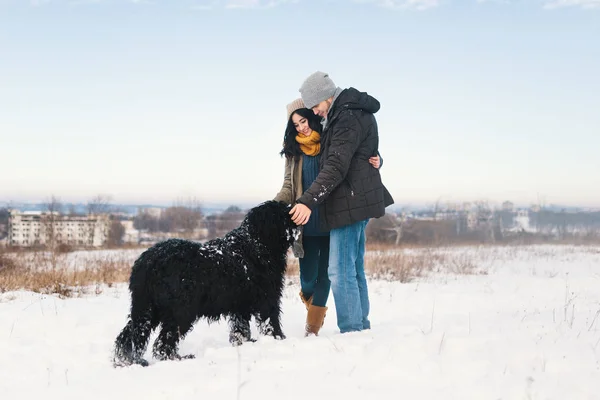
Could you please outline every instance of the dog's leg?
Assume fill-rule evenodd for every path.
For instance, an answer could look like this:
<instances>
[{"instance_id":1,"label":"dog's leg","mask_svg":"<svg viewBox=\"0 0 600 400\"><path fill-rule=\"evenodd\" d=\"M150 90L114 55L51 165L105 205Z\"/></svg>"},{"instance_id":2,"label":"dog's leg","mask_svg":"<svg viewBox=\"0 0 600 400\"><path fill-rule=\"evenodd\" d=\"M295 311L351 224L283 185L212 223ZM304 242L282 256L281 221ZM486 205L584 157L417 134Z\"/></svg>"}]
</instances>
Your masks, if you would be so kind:
<instances>
[{"instance_id":1,"label":"dog's leg","mask_svg":"<svg viewBox=\"0 0 600 400\"><path fill-rule=\"evenodd\" d=\"M192 327L192 323L187 323L179 325L173 322L163 322L162 325L161 331L158 336L153 345L153 355L156 359L163 360L172 360L191 359L195 358L194 355L190 355L180 356L178 353L178 343Z\"/></svg>"},{"instance_id":2,"label":"dog's leg","mask_svg":"<svg viewBox=\"0 0 600 400\"><path fill-rule=\"evenodd\" d=\"M177 353L177 349L179 340L179 334L177 326L172 323L165 324L164 321L159 335L155 341L153 347L153 356L157 359L161 360L176 359L180 358Z\"/></svg>"},{"instance_id":3,"label":"dog's leg","mask_svg":"<svg viewBox=\"0 0 600 400\"><path fill-rule=\"evenodd\" d=\"M133 315L118 337L115 345L114 366L127 366L133 364L138 364L142 366L148 366L148 362L142 357L148 343L152 329L155 327L147 312L141 315Z\"/></svg>"},{"instance_id":4,"label":"dog's leg","mask_svg":"<svg viewBox=\"0 0 600 400\"><path fill-rule=\"evenodd\" d=\"M115 342L113 361L113 366L117 367L124 366L128 366L134 363L133 350L133 322L129 319L126 325L118 336Z\"/></svg>"},{"instance_id":5,"label":"dog's leg","mask_svg":"<svg viewBox=\"0 0 600 400\"><path fill-rule=\"evenodd\" d=\"M254 342L255 340L251 338L251 331L250 327L249 318L245 318L238 314L230 315L229 321L230 331L229 337L229 341L232 345L237 346L241 345L244 342L249 341Z\"/></svg>"},{"instance_id":6,"label":"dog's leg","mask_svg":"<svg viewBox=\"0 0 600 400\"><path fill-rule=\"evenodd\" d=\"M259 323L259 329L263 335L273 336L276 340L282 340L286 338L282 330L280 320L280 310L278 307L274 307L268 312L261 312L258 316L257 320Z\"/></svg>"},{"instance_id":7,"label":"dog's leg","mask_svg":"<svg viewBox=\"0 0 600 400\"><path fill-rule=\"evenodd\" d=\"M179 332L179 340L182 340L188 332L192 330L193 325L195 321L195 319L189 319L191 320L184 321L180 321L179 329L178 334ZM188 354L180 356L181 355L176 354L176 359L194 359L196 355L190 354Z\"/></svg>"},{"instance_id":8,"label":"dog's leg","mask_svg":"<svg viewBox=\"0 0 600 400\"><path fill-rule=\"evenodd\" d=\"M152 316L147 313L142 318L138 318L134 321L133 334L133 363L148 367L148 362L142 358L149 341L151 332L157 325L151 320Z\"/></svg>"},{"instance_id":9,"label":"dog's leg","mask_svg":"<svg viewBox=\"0 0 600 400\"><path fill-rule=\"evenodd\" d=\"M115 360L115 366L121 366L135 364L147 366L148 362L142 358L148 344L152 330L159 324L158 316L150 298L145 290L141 290L139 286L135 286L131 292L132 300L130 318L126 326L120 334L116 341Z\"/></svg>"}]
</instances>

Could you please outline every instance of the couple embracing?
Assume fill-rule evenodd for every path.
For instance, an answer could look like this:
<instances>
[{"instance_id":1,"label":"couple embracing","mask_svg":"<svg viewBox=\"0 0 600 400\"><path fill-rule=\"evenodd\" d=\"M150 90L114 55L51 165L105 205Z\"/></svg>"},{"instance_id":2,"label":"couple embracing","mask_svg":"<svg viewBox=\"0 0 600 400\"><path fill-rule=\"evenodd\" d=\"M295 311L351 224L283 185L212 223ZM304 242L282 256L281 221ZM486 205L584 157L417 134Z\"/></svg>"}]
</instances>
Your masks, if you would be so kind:
<instances>
[{"instance_id":1,"label":"couple embracing","mask_svg":"<svg viewBox=\"0 0 600 400\"><path fill-rule=\"evenodd\" d=\"M302 227L302 235L294 244L293 253L299 258L301 287L300 296L307 309L305 335L317 335L324 322L330 289L333 293L338 327L341 333L370 329L369 311L370 305L364 265L365 247L365 228L370 218L379 218L385 214L385 208L394 201L382 182L379 170L382 164L378 147L379 143L377 122L374 115L380 108L379 102L373 97L352 87L345 89L336 86L327 73L317 71L306 78L299 90L302 97L287 105L287 123L281 155L286 157L283 187L274 199L293 205L290 213L294 222Z\"/></svg>"}]
</instances>

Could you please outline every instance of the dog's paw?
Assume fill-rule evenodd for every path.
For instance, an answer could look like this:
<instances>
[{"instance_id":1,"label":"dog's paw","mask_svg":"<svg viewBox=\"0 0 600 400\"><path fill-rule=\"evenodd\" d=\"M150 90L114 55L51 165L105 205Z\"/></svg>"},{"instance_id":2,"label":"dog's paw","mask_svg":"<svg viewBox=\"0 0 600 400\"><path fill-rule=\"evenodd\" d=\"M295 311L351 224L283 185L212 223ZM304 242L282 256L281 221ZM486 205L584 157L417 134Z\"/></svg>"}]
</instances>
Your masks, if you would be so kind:
<instances>
[{"instance_id":1,"label":"dog's paw","mask_svg":"<svg viewBox=\"0 0 600 400\"><path fill-rule=\"evenodd\" d=\"M245 339L247 338L243 338L231 337L230 335L229 340L229 344L230 342L233 347L241 346L246 342L255 343L256 341L257 340L253 338Z\"/></svg>"},{"instance_id":2,"label":"dog's paw","mask_svg":"<svg viewBox=\"0 0 600 400\"><path fill-rule=\"evenodd\" d=\"M132 364L129 362L124 362L120 360L113 360L112 364L113 366L113 368L117 368L130 366Z\"/></svg>"},{"instance_id":3,"label":"dog's paw","mask_svg":"<svg viewBox=\"0 0 600 400\"><path fill-rule=\"evenodd\" d=\"M286 339L286 336L282 333L278 334L275 334L273 335L274 339L278 340L282 340Z\"/></svg>"},{"instance_id":4,"label":"dog's paw","mask_svg":"<svg viewBox=\"0 0 600 400\"><path fill-rule=\"evenodd\" d=\"M235 347L242 345L244 341L244 335L238 332L234 332L236 333L231 333L229 336L229 342Z\"/></svg>"},{"instance_id":5,"label":"dog's paw","mask_svg":"<svg viewBox=\"0 0 600 400\"><path fill-rule=\"evenodd\" d=\"M145 367L149 366L149 362L147 360L143 359L140 358L140 359L134 361L134 364L137 364L143 367Z\"/></svg>"},{"instance_id":6,"label":"dog's paw","mask_svg":"<svg viewBox=\"0 0 600 400\"><path fill-rule=\"evenodd\" d=\"M184 355L174 354L166 358L169 360L175 361L179 361L189 359L194 359L195 357L195 355L191 354Z\"/></svg>"},{"instance_id":7,"label":"dog's paw","mask_svg":"<svg viewBox=\"0 0 600 400\"><path fill-rule=\"evenodd\" d=\"M195 357L195 355L191 354L185 355L173 354L169 356L163 358L163 360L175 361L179 361L187 359L194 359Z\"/></svg>"},{"instance_id":8,"label":"dog's paw","mask_svg":"<svg viewBox=\"0 0 600 400\"><path fill-rule=\"evenodd\" d=\"M113 360L113 366L114 368L123 367L127 367L133 365L139 365L143 367L145 367L149 366L149 365L148 361L142 358L138 358L140 359L130 360L125 361L123 360Z\"/></svg>"}]
</instances>

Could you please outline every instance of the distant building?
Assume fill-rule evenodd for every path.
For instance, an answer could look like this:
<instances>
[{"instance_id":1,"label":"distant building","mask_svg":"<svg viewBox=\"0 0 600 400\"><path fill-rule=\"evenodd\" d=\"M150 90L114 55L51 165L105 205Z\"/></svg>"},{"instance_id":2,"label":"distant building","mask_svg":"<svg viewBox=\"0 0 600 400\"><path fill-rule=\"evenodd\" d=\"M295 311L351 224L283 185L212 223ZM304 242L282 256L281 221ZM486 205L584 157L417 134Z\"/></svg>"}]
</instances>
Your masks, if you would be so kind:
<instances>
[{"instance_id":1,"label":"distant building","mask_svg":"<svg viewBox=\"0 0 600 400\"><path fill-rule=\"evenodd\" d=\"M514 211L514 203L513 203L509 201L506 201L502 203L502 210L505 211Z\"/></svg>"},{"instance_id":2,"label":"distant building","mask_svg":"<svg viewBox=\"0 0 600 400\"><path fill-rule=\"evenodd\" d=\"M515 225L514 227L516 231L530 232L532 229L530 225L530 219L529 212L526 210L519 210L515 219Z\"/></svg>"},{"instance_id":3,"label":"distant building","mask_svg":"<svg viewBox=\"0 0 600 400\"><path fill-rule=\"evenodd\" d=\"M102 246L107 240L110 225L109 216L105 214L84 216L67 216L49 212L20 212L12 209L9 216L8 231L8 244L12 246L31 246L44 245L50 242L53 237L57 244L65 244L98 247Z\"/></svg>"},{"instance_id":4,"label":"distant building","mask_svg":"<svg viewBox=\"0 0 600 400\"><path fill-rule=\"evenodd\" d=\"M137 244L140 240L140 231L134 228L134 224L133 220L121 220L120 222L123 226L125 230L123 237L123 243L133 243Z\"/></svg>"},{"instance_id":5,"label":"distant building","mask_svg":"<svg viewBox=\"0 0 600 400\"><path fill-rule=\"evenodd\" d=\"M470 210L467 214L466 220L467 220L466 226L467 225L468 230L475 230L478 224L478 215L476 211L472 210Z\"/></svg>"},{"instance_id":6,"label":"distant building","mask_svg":"<svg viewBox=\"0 0 600 400\"><path fill-rule=\"evenodd\" d=\"M435 213L434 218L436 220L454 220L458 218L458 213L457 213L453 211L439 211Z\"/></svg>"},{"instance_id":7,"label":"distant building","mask_svg":"<svg viewBox=\"0 0 600 400\"><path fill-rule=\"evenodd\" d=\"M138 215L141 214L147 214L154 218L160 218L163 209L159 207L143 207L145 208L140 207L138 211Z\"/></svg>"}]
</instances>

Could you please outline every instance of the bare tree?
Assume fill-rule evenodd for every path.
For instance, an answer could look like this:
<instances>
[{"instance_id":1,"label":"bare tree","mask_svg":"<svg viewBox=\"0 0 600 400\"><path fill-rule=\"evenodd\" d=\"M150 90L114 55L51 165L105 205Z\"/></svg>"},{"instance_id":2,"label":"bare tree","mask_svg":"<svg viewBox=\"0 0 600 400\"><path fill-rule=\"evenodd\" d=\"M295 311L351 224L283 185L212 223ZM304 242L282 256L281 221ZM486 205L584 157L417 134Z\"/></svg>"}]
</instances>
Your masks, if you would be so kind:
<instances>
[{"instance_id":1,"label":"bare tree","mask_svg":"<svg viewBox=\"0 0 600 400\"><path fill-rule=\"evenodd\" d=\"M8 222L9 216L9 212L7 208L3 207L4 208L0 208L0 224L7 224Z\"/></svg>"},{"instance_id":2,"label":"bare tree","mask_svg":"<svg viewBox=\"0 0 600 400\"><path fill-rule=\"evenodd\" d=\"M160 222L161 230L165 232L178 232L185 237L192 238L196 229L199 227L202 220L202 209L200 201L195 198L191 198L187 199L179 199L173 203L174 205L164 210L161 215Z\"/></svg>"},{"instance_id":3,"label":"bare tree","mask_svg":"<svg viewBox=\"0 0 600 400\"><path fill-rule=\"evenodd\" d=\"M366 233L368 240L376 242L389 242L393 241L398 246L402 238L403 226L406 219L406 214L403 208L398 215L391 213L386 213L383 217L371 219L366 229Z\"/></svg>"},{"instance_id":4,"label":"bare tree","mask_svg":"<svg viewBox=\"0 0 600 400\"><path fill-rule=\"evenodd\" d=\"M95 238L96 230L97 226L100 221L99 216L103 214L108 214L111 210L111 205L112 197L109 195L103 194L99 194L89 200L86 206L87 211L89 220L87 225L88 229L88 241L89 245L93 246Z\"/></svg>"},{"instance_id":5,"label":"bare tree","mask_svg":"<svg viewBox=\"0 0 600 400\"><path fill-rule=\"evenodd\" d=\"M403 228L404 224L406 220L406 214L404 210L405 209L402 209L398 217L392 219L393 227L386 229L395 232L395 245L398 246L402 238Z\"/></svg>"},{"instance_id":6,"label":"bare tree","mask_svg":"<svg viewBox=\"0 0 600 400\"><path fill-rule=\"evenodd\" d=\"M241 222L244 218L246 214L238 207L233 205L228 208L216 218L216 230L218 235L222 235L222 234L231 230L239 226Z\"/></svg>"},{"instance_id":7,"label":"bare tree","mask_svg":"<svg viewBox=\"0 0 600 400\"><path fill-rule=\"evenodd\" d=\"M538 206L540 210L545 210L547 206L546 197L545 195L541 195L539 192L537 195L538 200L537 205Z\"/></svg>"},{"instance_id":8,"label":"bare tree","mask_svg":"<svg viewBox=\"0 0 600 400\"><path fill-rule=\"evenodd\" d=\"M137 214L134 218L134 225L135 229L142 230L147 230L150 232L158 232L160 227L159 225L160 223L159 218L155 217L151 215L146 211L142 211Z\"/></svg>"},{"instance_id":9,"label":"bare tree","mask_svg":"<svg viewBox=\"0 0 600 400\"><path fill-rule=\"evenodd\" d=\"M57 245L62 239L61 234L58 230L58 223L60 219L60 214L63 210L63 206L59 198L54 195L53 194L44 205L44 210L46 211L42 216L41 222L43 226L46 240L46 247L50 250L51 256L51 263L53 268L56 268L57 256Z\"/></svg>"},{"instance_id":10,"label":"bare tree","mask_svg":"<svg viewBox=\"0 0 600 400\"><path fill-rule=\"evenodd\" d=\"M186 210L185 215L184 213L185 218L182 218L179 228L191 234L195 229L199 227L203 216L202 208L202 204L200 200L195 197L190 197L186 199L179 198L175 203L175 206Z\"/></svg>"},{"instance_id":11,"label":"bare tree","mask_svg":"<svg viewBox=\"0 0 600 400\"><path fill-rule=\"evenodd\" d=\"M123 239L125 232L125 228L122 223L118 220L112 220L110 224L108 236L107 241L107 245L115 247L123 244Z\"/></svg>"},{"instance_id":12,"label":"bare tree","mask_svg":"<svg viewBox=\"0 0 600 400\"><path fill-rule=\"evenodd\" d=\"M98 194L87 202L86 208L89 214L105 214L111 211L112 196L104 194Z\"/></svg>"},{"instance_id":13,"label":"bare tree","mask_svg":"<svg viewBox=\"0 0 600 400\"><path fill-rule=\"evenodd\" d=\"M239 226L246 214L237 206L229 206L226 210L219 214L208 215L205 219L206 226L208 233L208 237L212 238L220 236L233 229Z\"/></svg>"},{"instance_id":14,"label":"bare tree","mask_svg":"<svg viewBox=\"0 0 600 400\"><path fill-rule=\"evenodd\" d=\"M434 204L432 205L433 219L435 221L437 220L437 216L441 209L441 197L438 197L438 198Z\"/></svg>"},{"instance_id":15,"label":"bare tree","mask_svg":"<svg viewBox=\"0 0 600 400\"><path fill-rule=\"evenodd\" d=\"M57 231L60 214L63 210L63 206L59 198L53 195L52 195L43 206L45 213L43 214L42 221L44 227L46 243L47 247L51 249L55 248L59 239L59 232Z\"/></svg>"},{"instance_id":16,"label":"bare tree","mask_svg":"<svg viewBox=\"0 0 600 400\"><path fill-rule=\"evenodd\" d=\"M75 204L71 203L70 205L69 203L67 214L70 216L76 216L78 214L76 209Z\"/></svg>"},{"instance_id":17,"label":"bare tree","mask_svg":"<svg viewBox=\"0 0 600 400\"><path fill-rule=\"evenodd\" d=\"M476 210L477 225L482 235L482 241L487 242L495 243L496 241L495 225L494 216L488 201L484 200L479 200L474 202Z\"/></svg>"},{"instance_id":18,"label":"bare tree","mask_svg":"<svg viewBox=\"0 0 600 400\"><path fill-rule=\"evenodd\" d=\"M0 208L0 238L3 238L7 233L9 216L9 212L7 208Z\"/></svg>"}]
</instances>

